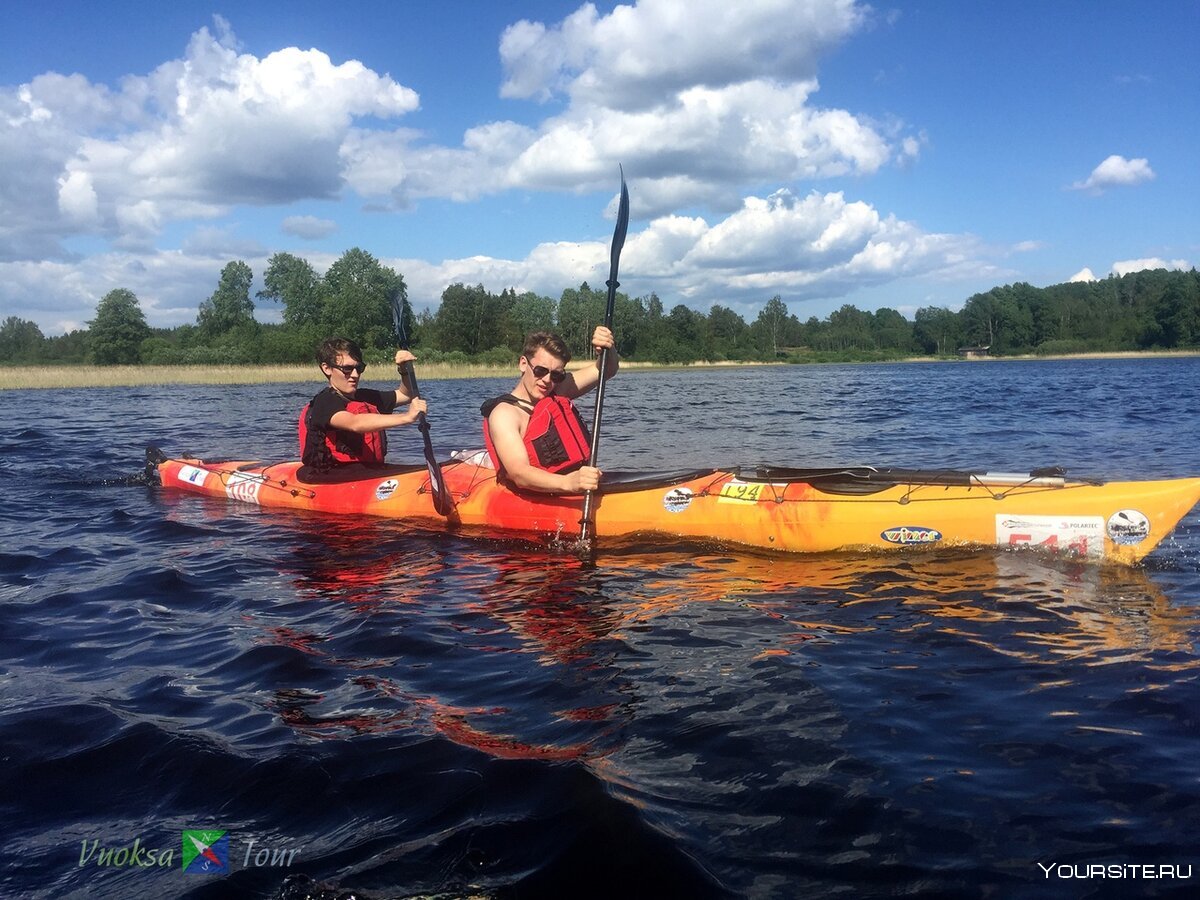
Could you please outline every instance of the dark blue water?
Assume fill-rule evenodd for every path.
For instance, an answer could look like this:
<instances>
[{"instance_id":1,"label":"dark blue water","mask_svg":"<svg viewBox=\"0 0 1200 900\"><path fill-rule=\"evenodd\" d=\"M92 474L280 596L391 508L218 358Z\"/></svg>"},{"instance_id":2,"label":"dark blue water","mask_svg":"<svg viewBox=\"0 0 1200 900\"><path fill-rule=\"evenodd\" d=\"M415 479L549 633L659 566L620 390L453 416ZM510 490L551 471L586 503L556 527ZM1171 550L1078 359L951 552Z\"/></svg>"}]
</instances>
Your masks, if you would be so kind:
<instances>
[{"instance_id":1,"label":"dark blue water","mask_svg":"<svg viewBox=\"0 0 1200 900\"><path fill-rule=\"evenodd\" d=\"M0 647L0 895L7 897L290 897L354 891L361 897L581 897L1195 896L1199 885L1200 518L1194 512L1140 569L1109 568L1028 554L953 551L891 556L764 557L707 546L602 548L594 570L536 545L408 529L391 522L283 514L120 482L138 470L146 442L176 453L273 459L294 456L295 413L319 385L1 392ZM623 374L609 389L601 463L619 469L738 463L924 465L1018 470L1059 463L1078 475L1146 477L1200 474L1200 359L819 367ZM510 385L507 380L425 383L439 450L479 446L477 403ZM226 830L228 872L207 875L181 871L183 829ZM167 856L168 866L128 864L134 844ZM393 441L392 458L416 459L414 434Z\"/></svg>"}]
</instances>

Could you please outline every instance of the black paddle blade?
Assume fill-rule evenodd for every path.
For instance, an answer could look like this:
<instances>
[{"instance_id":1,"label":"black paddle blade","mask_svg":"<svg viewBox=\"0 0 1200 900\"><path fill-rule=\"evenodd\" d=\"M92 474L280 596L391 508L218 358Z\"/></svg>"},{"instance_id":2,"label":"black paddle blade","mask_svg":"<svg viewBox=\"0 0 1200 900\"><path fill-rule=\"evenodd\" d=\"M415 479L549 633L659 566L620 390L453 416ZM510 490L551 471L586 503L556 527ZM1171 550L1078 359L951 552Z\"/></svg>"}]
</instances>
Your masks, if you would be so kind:
<instances>
[{"instance_id":1,"label":"black paddle blade","mask_svg":"<svg viewBox=\"0 0 1200 900\"><path fill-rule=\"evenodd\" d=\"M619 166L621 173L621 188L619 206L616 225L613 238L610 257L610 282L615 284L617 278L620 254L626 239L629 217L629 196L623 173L623 168Z\"/></svg>"},{"instance_id":2,"label":"black paddle blade","mask_svg":"<svg viewBox=\"0 0 1200 900\"><path fill-rule=\"evenodd\" d=\"M411 338L409 332L409 323L404 315L404 304L402 298L397 294L391 297L390 302L395 333L401 349L409 350Z\"/></svg>"}]
</instances>

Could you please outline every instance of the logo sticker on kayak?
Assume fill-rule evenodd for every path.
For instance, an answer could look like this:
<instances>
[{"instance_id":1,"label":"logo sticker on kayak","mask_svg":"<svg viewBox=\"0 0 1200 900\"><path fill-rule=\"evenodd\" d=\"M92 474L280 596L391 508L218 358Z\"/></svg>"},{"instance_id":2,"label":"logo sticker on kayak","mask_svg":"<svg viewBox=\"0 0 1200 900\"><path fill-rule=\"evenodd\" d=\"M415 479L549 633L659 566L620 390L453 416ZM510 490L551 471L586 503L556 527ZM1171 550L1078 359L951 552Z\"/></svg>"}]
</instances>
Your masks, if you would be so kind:
<instances>
[{"instance_id":1,"label":"logo sticker on kayak","mask_svg":"<svg viewBox=\"0 0 1200 900\"><path fill-rule=\"evenodd\" d=\"M1108 518L1106 528L1108 536L1116 543L1122 545L1131 545L1139 543L1150 534L1150 524L1148 518L1138 510L1130 509L1124 509L1115 513Z\"/></svg>"},{"instance_id":2,"label":"logo sticker on kayak","mask_svg":"<svg viewBox=\"0 0 1200 900\"><path fill-rule=\"evenodd\" d=\"M665 494L663 498L663 506L668 512L677 513L686 510L691 503L694 496L692 490L686 487L678 487L672 489Z\"/></svg>"},{"instance_id":3,"label":"logo sticker on kayak","mask_svg":"<svg viewBox=\"0 0 1200 900\"><path fill-rule=\"evenodd\" d=\"M398 482L394 479L389 479L377 485L375 492L375 498L380 501L385 500L393 494L398 486Z\"/></svg>"},{"instance_id":4,"label":"logo sticker on kayak","mask_svg":"<svg viewBox=\"0 0 1200 900\"><path fill-rule=\"evenodd\" d=\"M936 529L920 526L897 526L881 532L882 539L890 543L904 545L912 545L931 544L942 540L942 533Z\"/></svg>"},{"instance_id":5,"label":"logo sticker on kayak","mask_svg":"<svg viewBox=\"0 0 1200 900\"><path fill-rule=\"evenodd\" d=\"M265 480L264 476L233 472L226 483L226 494L232 499L255 504L259 503L258 495L260 487Z\"/></svg>"},{"instance_id":6,"label":"logo sticker on kayak","mask_svg":"<svg viewBox=\"0 0 1200 900\"><path fill-rule=\"evenodd\" d=\"M996 543L1001 546L1014 547L1030 546L1057 551L1062 551L1088 557L1102 557L1104 548L1104 520L1100 517L1081 517L1037 515L1017 516L998 514L996 518Z\"/></svg>"},{"instance_id":7,"label":"logo sticker on kayak","mask_svg":"<svg viewBox=\"0 0 1200 900\"><path fill-rule=\"evenodd\" d=\"M208 474L207 470L202 469L191 465L184 465L178 470L177 477L178 481L202 487Z\"/></svg>"}]
</instances>

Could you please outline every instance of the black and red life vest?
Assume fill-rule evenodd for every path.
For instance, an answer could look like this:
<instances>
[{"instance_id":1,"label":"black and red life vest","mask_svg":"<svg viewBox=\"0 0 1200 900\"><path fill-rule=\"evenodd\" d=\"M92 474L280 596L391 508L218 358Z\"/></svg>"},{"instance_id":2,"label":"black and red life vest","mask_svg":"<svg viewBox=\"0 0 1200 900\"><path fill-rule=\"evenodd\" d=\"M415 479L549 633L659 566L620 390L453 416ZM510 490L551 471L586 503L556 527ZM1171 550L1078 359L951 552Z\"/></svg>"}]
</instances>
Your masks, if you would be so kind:
<instances>
[{"instance_id":1,"label":"black and red life vest","mask_svg":"<svg viewBox=\"0 0 1200 900\"><path fill-rule=\"evenodd\" d=\"M554 473L570 472L587 463L590 457L590 434L580 414L569 399L551 394L532 406L509 393L489 400L480 407L484 418L484 436L488 452L495 468L501 472L502 467L492 442L487 419L493 409L500 403L509 403L530 413L530 419L524 434L524 444L531 464L538 468Z\"/></svg>"},{"instance_id":2,"label":"black and red life vest","mask_svg":"<svg viewBox=\"0 0 1200 900\"><path fill-rule=\"evenodd\" d=\"M323 430L324 452L316 451L320 456L338 463L355 463L380 464L385 461L387 446L386 434L382 430L364 434L343 431L331 425ZM308 457L317 455L307 452L308 436L308 416L310 404L306 404L299 415L298 434L302 460L307 464L317 464L319 469L323 467ZM381 411L373 404L358 400L347 400L345 410L354 414L377 414Z\"/></svg>"}]
</instances>

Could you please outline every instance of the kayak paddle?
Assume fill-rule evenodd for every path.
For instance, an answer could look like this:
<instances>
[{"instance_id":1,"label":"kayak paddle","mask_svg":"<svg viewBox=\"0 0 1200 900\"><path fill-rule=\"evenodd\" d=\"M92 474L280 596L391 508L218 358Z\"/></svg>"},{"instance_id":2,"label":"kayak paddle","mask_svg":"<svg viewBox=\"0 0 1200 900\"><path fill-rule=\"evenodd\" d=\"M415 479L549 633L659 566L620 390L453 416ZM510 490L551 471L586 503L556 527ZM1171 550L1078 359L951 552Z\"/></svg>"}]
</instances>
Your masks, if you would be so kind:
<instances>
[{"instance_id":1,"label":"kayak paddle","mask_svg":"<svg viewBox=\"0 0 1200 900\"><path fill-rule=\"evenodd\" d=\"M440 466L436 459L431 443L430 428L425 413L418 415L418 426L423 438L424 452L428 470L430 487L434 506L437 513L447 517L455 511L455 504L445 486ZM394 295L391 300L393 319L396 335L401 349L409 350L409 341L402 313L402 303L399 295ZM412 398L419 398L420 394L412 362L407 361L397 367L410 390Z\"/></svg>"},{"instance_id":2,"label":"kayak paddle","mask_svg":"<svg viewBox=\"0 0 1200 900\"><path fill-rule=\"evenodd\" d=\"M618 270L620 254L626 238L629 214L629 197L623 174L623 168L619 167L621 174L621 188L618 214L611 247L609 279L606 283L608 290L604 325L611 330L613 322L616 291L618 286ZM608 348L602 348L598 362L599 376L592 431L589 465L597 467L603 404L605 390ZM594 529L594 491L586 491L584 499L580 536L576 550L582 556L591 555L591 533Z\"/></svg>"}]
</instances>

